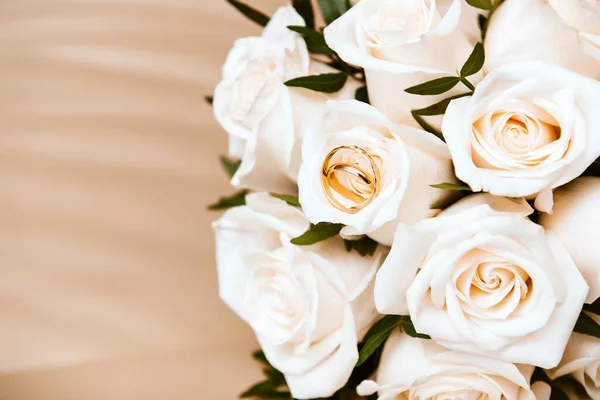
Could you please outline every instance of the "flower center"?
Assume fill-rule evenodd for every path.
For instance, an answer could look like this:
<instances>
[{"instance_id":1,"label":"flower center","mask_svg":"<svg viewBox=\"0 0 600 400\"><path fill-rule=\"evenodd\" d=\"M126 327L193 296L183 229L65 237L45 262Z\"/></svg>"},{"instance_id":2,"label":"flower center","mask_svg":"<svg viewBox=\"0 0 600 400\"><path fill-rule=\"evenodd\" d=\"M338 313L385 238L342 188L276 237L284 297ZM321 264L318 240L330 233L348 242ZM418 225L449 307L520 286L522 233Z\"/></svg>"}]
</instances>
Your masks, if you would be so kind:
<instances>
[{"instance_id":1,"label":"flower center","mask_svg":"<svg viewBox=\"0 0 600 400\"><path fill-rule=\"evenodd\" d=\"M519 266L496 255L480 250L475 249L466 254L453 273L453 280L458 298L462 304L464 312L472 316L489 319L504 319L515 312L523 300L527 298L533 287L530 276Z\"/></svg>"},{"instance_id":2,"label":"flower center","mask_svg":"<svg viewBox=\"0 0 600 400\"><path fill-rule=\"evenodd\" d=\"M321 180L324 192L330 203L343 212L354 214L366 207L376 198L381 186L381 174L376 161L378 157L374 157L365 150L357 146L341 146L334 149L328 154L323 163Z\"/></svg>"}]
</instances>

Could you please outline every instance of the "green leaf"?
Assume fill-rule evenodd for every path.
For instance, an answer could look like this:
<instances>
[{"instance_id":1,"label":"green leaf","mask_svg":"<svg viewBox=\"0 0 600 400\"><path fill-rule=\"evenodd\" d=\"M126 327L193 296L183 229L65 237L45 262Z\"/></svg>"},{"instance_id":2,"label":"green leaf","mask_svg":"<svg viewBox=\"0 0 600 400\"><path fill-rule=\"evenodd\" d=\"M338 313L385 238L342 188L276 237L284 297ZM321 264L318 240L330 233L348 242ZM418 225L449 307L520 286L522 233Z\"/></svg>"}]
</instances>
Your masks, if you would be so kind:
<instances>
[{"instance_id":1,"label":"green leaf","mask_svg":"<svg viewBox=\"0 0 600 400\"><path fill-rule=\"evenodd\" d=\"M575 332L584 334L598 338L600 338L600 326L590 316L585 313L587 312L582 312L579 317L576 323L574 330Z\"/></svg>"},{"instance_id":2,"label":"green leaf","mask_svg":"<svg viewBox=\"0 0 600 400\"><path fill-rule=\"evenodd\" d=\"M430 187L438 189L446 190L459 191L467 191L472 192L471 188L469 186L463 185L458 185L450 183L442 183L440 184L430 185Z\"/></svg>"},{"instance_id":3,"label":"green leaf","mask_svg":"<svg viewBox=\"0 0 600 400\"><path fill-rule=\"evenodd\" d=\"M305 22L307 27L311 28L315 27L314 11L311 0L293 0L292 3L293 6L300 15L301 15Z\"/></svg>"},{"instance_id":4,"label":"green leaf","mask_svg":"<svg viewBox=\"0 0 600 400\"><path fill-rule=\"evenodd\" d=\"M409 316L403 316L401 322L401 327L404 332L409 336L414 338L427 339L432 339L429 335L417 333L416 329L415 329L414 325Z\"/></svg>"},{"instance_id":5,"label":"green leaf","mask_svg":"<svg viewBox=\"0 0 600 400\"><path fill-rule=\"evenodd\" d=\"M313 29L303 26L288 26L288 30L289 29L302 35L306 41L307 47L310 53L316 54L320 54L333 56L336 53L331 49L330 49L326 43L323 35Z\"/></svg>"},{"instance_id":6,"label":"green leaf","mask_svg":"<svg viewBox=\"0 0 600 400\"><path fill-rule=\"evenodd\" d=\"M480 71L484 64L485 58L485 52L484 47L482 43L477 43L469 57L461 69L460 74L462 78L467 77L475 74Z\"/></svg>"},{"instance_id":7,"label":"green leaf","mask_svg":"<svg viewBox=\"0 0 600 400\"><path fill-rule=\"evenodd\" d=\"M369 104L370 104L370 101L367 86L363 86L359 88L358 88L355 93L355 99L362 102Z\"/></svg>"},{"instance_id":8,"label":"green leaf","mask_svg":"<svg viewBox=\"0 0 600 400\"><path fill-rule=\"evenodd\" d=\"M270 364L262 350L257 350L252 354L252 358L256 361L260 363L265 365L270 366Z\"/></svg>"},{"instance_id":9,"label":"green leaf","mask_svg":"<svg viewBox=\"0 0 600 400\"><path fill-rule=\"evenodd\" d=\"M237 0L227 0L228 4L229 3L248 18L255 22L263 27L267 25L270 19L267 15Z\"/></svg>"},{"instance_id":10,"label":"green leaf","mask_svg":"<svg viewBox=\"0 0 600 400\"><path fill-rule=\"evenodd\" d=\"M297 207L301 207L301 205L299 202L298 196L289 195L283 194L271 194L271 196L284 201L290 205L293 206Z\"/></svg>"},{"instance_id":11,"label":"green leaf","mask_svg":"<svg viewBox=\"0 0 600 400\"><path fill-rule=\"evenodd\" d=\"M332 22L338 18L351 8L350 0L318 0L321 11L324 19L327 25L328 25Z\"/></svg>"},{"instance_id":12,"label":"green leaf","mask_svg":"<svg viewBox=\"0 0 600 400\"><path fill-rule=\"evenodd\" d=\"M487 18L485 15L481 14L479 14L478 19L478 24L479 28L482 33L482 35L486 28Z\"/></svg>"},{"instance_id":13,"label":"green leaf","mask_svg":"<svg viewBox=\"0 0 600 400\"><path fill-rule=\"evenodd\" d=\"M221 197L217 203L213 204L208 207L209 210L223 210L239 206L245 205L245 198L247 194L247 191L243 190L228 197Z\"/></svg>"},{"instance_id":14,"label":"green leaf","mask_svg":"<svg viewBox=\"0 0 600 400\"><path fill-rule=\"evenodd\" d=\"M363 341L363 345L360 351L358 360L356 367L360 366L372 356L379 347L383 346L395 328L396 329L401 324L403 316L387 315L377 322L367 333Z\"/></svg>"},{"instance_id":15,"label":"green leaf","mask_svg":"<svg viewBox=\"0 0 600 400\"><path fill-rule=\"evenodd\" d=\"M492 8L492 4L491 0L466 0L468 4L476 8L482 9L485 10L491 10Z\"/></svg>"},{"instance_id":16,"label":"green leaf","mask_svg":"<svg viewBox=\"0 0 600 400\"><path fill-rule=\"evenodd\" d=\"M583 309L586 311L593 313L597 315L600 315L600 298L590 304L584 304Z\"/></svg>"},{"instance_id":17,"label":"green leaf","mask_svg":"<svg viewBox=\"0 0 600 400\"><path fill-rule=\"evenodd\" d=\"M353 250L357 251L362 257L369 256L373 256L378 246L378 242L377 242L370 238L365 236L360 239L356 240L346 240L344 241L346 249L349 253Z\"/></svg>"},{"instance_id":18,"label":"green leaf","mask_svg":"<svg viewBox=\"0 0 600 400\"><path fill-rule=\"evenodd\" d=\"M335 93L343 88L347 79L347 74L343 73L330 73L328 74L315 75L297 78L285 82L285 85L291 87L300 87L309 89L314 91L328 93Z\"/></svg>"},{"instance_id":19,"label":"green leaf","mask_svg":"<svg viewBox=\"0 0 600 400\"><path fill-rule=\"evenodd\" d=\"M450 90L456 86L461 80L457 77L448 76L436 79L414 86L405 89L405 92L412 94L419 95L438 95L446 92Z\"/></svg>"},{"instance_id":20,"label":"green leaf","mask_svg":"<svg viewBox=\"0 0 600 400\"><path fill-rule=\"evenodd\" d=\"M344 225L340 224L334 224L326 222L321 222L316 225L312 224L308 231L302 235L298 237L291 240L292 244L300 246L305 246L312 245L335 236L339 234Z\"/></svg>"},{"instance_id":21,"label":"green leaf","mask_svg":"<svg viewBox=\"0 0 600 400\"><path fill-rule=\"evenodd\" d=\"M204 97L205 101L210 105L212 105L214 100L213 96L208 96L208 95Z\"/></svg>"},{"instance_id":22,"label":"green leaf","mask_svg":"<svg viewBox=\"0 0 600 400\"><path fill-rule=\"evenodd\" d=\"M444 140L442 133L428 123L418 114L417 114L414 109L411 113L416 122L426 131L433 134L442 140Z\"/></svg>"},{"instance_id":23,"label":"green leaf","mask_svg":"<svg viewBox=\"0 0 600 400\"><path fill-rule=\"evenodd\" d=\"M220 162L223 168L226 172L228 174L229 178L232 178L235 174L239 167L241 163L241 161L233 161L224 156L220 156Z\"/></svg>"},{"instance_id":24,"label":"green leaf","mask_svg":"<svg viewBox=\"0 0 600 400\"><path fill-rule=\"evenodd\" d=\"M240 395L240 398L256 398L265 399L288 400L292 400L291 394L288 392L278 391L272 381L266 380L268 381L261 382L253 386L249 389Z\"/></svg>"},{"instance_id":25,"label":"green leaf","mask_svg":"<svg viewBox=\"0 0 600 400\"><path fill-rule=\"evenodd\" d=\"M463 93L443 100L430 106L425 108L417 109L413 110L414 113L421 116L432 116L445 114L447 108L452 100L472 95L472 93Z\"/></svg>"}]
</instances>

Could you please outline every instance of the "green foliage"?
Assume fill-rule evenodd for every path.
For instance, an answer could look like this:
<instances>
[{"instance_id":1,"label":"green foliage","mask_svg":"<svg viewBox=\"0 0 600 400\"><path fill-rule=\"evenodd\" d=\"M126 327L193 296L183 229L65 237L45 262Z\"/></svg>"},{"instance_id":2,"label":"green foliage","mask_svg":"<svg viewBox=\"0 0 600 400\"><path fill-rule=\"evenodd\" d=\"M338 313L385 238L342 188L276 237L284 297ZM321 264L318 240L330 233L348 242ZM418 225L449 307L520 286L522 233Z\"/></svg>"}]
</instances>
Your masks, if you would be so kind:
<instances>
[{"instance_id":1,"label":"green foliage","mask_svg":"<svg viewBox=\"0 0 600 400\"><path fill-rule=\"evenodd\" d=\"M446 92L450 90L456 86L460 81L459 77L445 77L434 79L418 85L407 88L405 92L412 94L419 95L438 95Z\"/></svg>"},{"instance_id":2,"label":"green foliage","mask_svg":"<svg viewBox=\"0 0 600 400\"><path fill-rule=\"evenodd\" d=\"M224 156L220 156L220 162L223 168L226 172L230 179L231 178L235 175L235 174L239 167L241 163L241 161L235 161L231 160Z\"/></svg>"},{"instance_id":3,"label":"green foliage","mask_svg":"<svg viewBox=\"0 0 600 400\"><path fill-rule=\"evenodd\" d=\"M424 130L428 132L433 134L442 140L444 140L443 137L442 132L441 132L428 123L425 119L414 110L413 111L412 109L411 114L415 120L422 128Z\"/></svg>"},{"instance_id":4,"label":"green foliage","mask_svg":"<svg viewBox=\"0 0 600 400\"><path fill-rule=\"evenodd\" d=\"M227 197L222 197L215 203L207 207L210 210L224 210L239 206L245 205L245 198L248 193L245 189Z\"/></svg>"},{"instance_id":5,"label":"green foliage","mask_svg":"<svg viewBox=\"0 0 600 400\"><path fill-rule=\"evenodd\" d=\"M338 18L351 8L350 0L318 0L319 5L324 19L327 25L328 25L332 22Z\"/></svg>"},{"instance_id":6,"label":"green foliage","mask_svg":"<svg viewBox=\"0 0 600 400\"><path fill-rule=\"evenodd\" d=\"M430 339L430 336L417 333L409 316L387 315L380 320L369 330L364 339L359 354L359 358L356 366L359 367L375 354L380 351L395 329L399 329L403 331L408 335L412 337L424 339Z\"/></svg>"},{"instance_id":7,"label":"green foliage","mask_svg":"<svg viewBox=\"0 0 600 400\"><path fill-rule=\"evenodd\" d=\"M259 350L253 354L253 358L264 366L263 373L265 377L264 381L258 383L254 385L241 394L239 398L271 399L280 400L293 400L291 395L287 389L284 375L279 371L272 367L266 358L263 352Z\"/></svg>"},{"instance_id":8,"label":"green foliage","mask_svg":"<svg viewBox=\"0 0 600 400\"><path fill-rule=\"evenodd\" d=\"M355 99L362 102L369 104L370 104L370 101L367 86L362 86L357 89L355 93Z\"/></svg>"},{"instance_id":9,"label":"green foliage","mask_svg":"<svg viewBox=\"0 0 600 400\"><path fill-rule=\"evenodd\" d=\"M491 10L492 8L492 4L491 0L466 0L468 4L476 8L478 8L484 10Z\"/></svg>"},{"instance_id":10,"label":"green foliage","mask_svg":"<svg viewBox=\"0 0 600 400\"><path fill-rule=\"evenodd\" d=\"M472 93L465 93L450 97L432 105L424 108L412 110L412 112L420 116L428 116L441 115L445 113L449 105L452 100L472 95Z\"/></svg>"},{"instance_id":11,"label":"green foliage","mask_svg":"<svg viewBox=\"0 0 600 400\"><path fill-rule=\"evenodd\" d=\"M251 20L263 27L267 25L270 19L268 16L244 3L237 0L226 0L233 6L244 15Z\"/></svg>"},{"instance_id":12,"label":"green foliage","mask_svg":"<svg viewBox=\"0 0 600 400\"><path fill-rule=\"evenodd\" d=\"M600 326L592 317L588 315L586 311L582 311L576 323L574 330L575 332L583 334L597 338L600 338Z\"/></svg>"},{"instance_id":13,"label":"green foliage","mask_svg":"<svg viewBox=\"0 0 600 400\"><path fill-rule=\"evenodd\" d=\"M210 105L212 106L213 104L214 99L213 96L210 96L208 95L204 97L205 101Z\"/></svg>"},{"instance_id":14,"label":"green foliage","mask_svg":"<svg viewBox=\"0 0 600 400\"><path fill-rule=\"evenodd\" d=\"M312 245L338 235L343 227L343 224L336 224L325 222L321 222L317 224L311 224L309 230L302 235L298 237L291 240L291 243L300 246L305 246Z\"/></svg>"},{"instance_id":15,"label":"green foliage","mask_svg":"<svg viewBox=\"0 0 600 400\"><path fill-rule=\"evenodd\" d=\"M323 34L309 27L301 26L288 26L288 29L298 33L304 37L307 47L310 53L317 54L321 54L331 56L335 56L336 54L326 43Z\"/></svg>"},{"instance_id":16,"label":"green foliage","mask_svg":"<svg viewBox=\"0 0 600 400\"><path fill-rule=\"evenodd\" d=\"M484 64L485 58L485 52L484 47L482 43L477 43L475 47L467 60L461 69L460 74L461 77L467 77L475 74L481 70Z\"/></svg>"},{"instance_id":17,"label":"green foliage","mask_svg":"<svg viewBox=\"0 0 600 400\"><path fill-rule=\"evenodd\" d=\"M465 185L460 185L449 183L439 183L441 184L430 185L430 187L443 190L461 191L465 191L472 192L471 188L469 186Z\"/></svg>"},{"instance_id":18,"label":"green foliage","mask_svg":"<svg viewBox=\"0 0 600 400\"><path fill-rule=\"evenodd\" d=\"M356 240L346 240L344 241L346 249L349 253L353 250L357 251L362 257L369 256L373 256L378 246L378 243L372 239L366 236L365 236L360 239Z\"/></svg>"},{"instance_id":19,"label":"green foliage","mask_svg":"<svg viewBox=\"0 0 600 400\"><path fill-rule=\"evenodd\" d=\"M300 87L323 93L335 93L342 89L347 81L348 75L344 73L329 73L327 74L315 75L297 78L285 82L285 85L291 87Z\"/></svg>"},{"instance_id":20,"label":"green foliage","mask_svg":"<svg viewBox=\"0 0 600 400\"><path fill-rule=\"evenodd\" d=\"M293 0L292 3L293 6L300 15L301 15L305 22L307 27L311 28L315 28L315 20L314 11L311 0Z\"/></svg>"}]
</instances>

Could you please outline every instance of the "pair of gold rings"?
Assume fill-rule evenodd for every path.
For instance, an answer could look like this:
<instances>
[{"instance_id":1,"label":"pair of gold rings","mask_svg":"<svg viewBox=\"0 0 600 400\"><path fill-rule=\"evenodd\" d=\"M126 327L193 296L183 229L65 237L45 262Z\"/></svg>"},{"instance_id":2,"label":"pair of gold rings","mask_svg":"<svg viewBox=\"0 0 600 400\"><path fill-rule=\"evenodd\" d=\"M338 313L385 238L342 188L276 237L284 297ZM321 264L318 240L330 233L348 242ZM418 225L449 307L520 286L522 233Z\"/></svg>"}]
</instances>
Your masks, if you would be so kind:
<instances>
[{"instance_id":1,"label":"pair of gold rings","mask_svg":"<svg viewBox=\"0 0 600 400\"><path fill-rule=\"evenodd\" d=\"M360 147L354 146L341 146L334 149L328 154L323 163L321 180L323 189L326 196L333 206L344 212L352 214L357 213L371 203L377 196L380 189L381 179L380 170L370 154ZM356 163L348 163L342 162L330 164L334 156L343 151L348 151L358 155L368 162L369 168L366 170ZM357 191L342 184L339 179L339 173L349 174L357 178L362 182L367 185L368 190L368 194L357 193ZM347 206L341 203L332 191L354 203L352 206Z\"/></svg>"}]
</instances>

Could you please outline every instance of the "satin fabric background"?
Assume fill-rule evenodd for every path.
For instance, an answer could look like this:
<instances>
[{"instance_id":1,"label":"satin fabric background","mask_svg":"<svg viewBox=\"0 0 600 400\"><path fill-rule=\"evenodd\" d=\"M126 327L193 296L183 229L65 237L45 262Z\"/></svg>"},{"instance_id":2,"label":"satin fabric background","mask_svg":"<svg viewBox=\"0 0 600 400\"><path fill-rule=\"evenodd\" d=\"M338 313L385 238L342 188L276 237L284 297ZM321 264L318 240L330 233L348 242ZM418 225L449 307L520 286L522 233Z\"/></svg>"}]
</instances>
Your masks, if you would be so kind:
<instances>
[{"instance_id":1,"label":"satin fabric background","mask_svg":"<svg viewBox=\"0 0 600 400\"><path fill-rule=\"evenodd\" d=\"M0 400L124 399L235 399L244 388L260 379L260 368L248 356L257 346L251 331L218 300L211 223L218 215L204 210L219 195L233 193L216 159L226 151L226 138L203 99L219 81L221 64L236 37L259 34L259 28L242 17L223 0L1 0L0 11ZM251 0L254 6L270 13L284 0Z\"/></svg>"}]
</instances>

